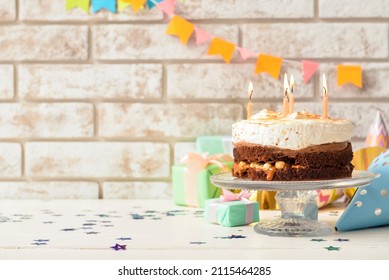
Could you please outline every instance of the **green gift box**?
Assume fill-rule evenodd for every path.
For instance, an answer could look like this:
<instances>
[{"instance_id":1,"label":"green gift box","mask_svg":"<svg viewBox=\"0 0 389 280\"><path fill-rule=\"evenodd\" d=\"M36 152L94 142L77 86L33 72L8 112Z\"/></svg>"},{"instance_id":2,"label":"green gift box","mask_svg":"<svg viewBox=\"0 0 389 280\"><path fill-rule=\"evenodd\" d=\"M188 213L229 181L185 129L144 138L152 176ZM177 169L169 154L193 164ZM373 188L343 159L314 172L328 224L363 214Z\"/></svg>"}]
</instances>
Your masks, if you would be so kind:
<instances>
[{"instance_id":1,"label":"green gift box","mask_svg":"<svg viewBox=\"0 0 389 280\"><path fill-rule=\"evenodd\" d=\"M246 225L255 222L259 222L259 203L247 200L227 201L227 202L220 199L210 199L206 201L205 216L208 221L212 223L216 223L226 227L232 227Z\"/></svg>"},{"instance_id":2,"label":"green gift box","mask_svg":"<svg viewBox=\"0 0 389 280\"><path fill-rule=\"evenodd\" d=\"M218 164L214 163L209 163L215 160L207 160L196 154L191 154L197 157L194 165L193 160L186 164L176 165L172 167L172 176L173 198L175 204L180 205L204 208L206 199L215 198L221 196L221 190L211 183L210 178L213 174L215 174L226 171L231 171L233 162L218 161ZM202 161L199 164L196 160Z\"/></svg>"},{"instance_id":3,"label":"green gift box","mask_svg":"<svg viewBox=\"0 0 389 280\"><path fill-rule=\"evenodd\" d=\"M196 151L201 153L206 152L210 153L208 154L210 155L221 154L228 154L232 155L233 146L232 145L232 137L230 136L201 136L196 138Z\"/></svg>"}]
</instances>

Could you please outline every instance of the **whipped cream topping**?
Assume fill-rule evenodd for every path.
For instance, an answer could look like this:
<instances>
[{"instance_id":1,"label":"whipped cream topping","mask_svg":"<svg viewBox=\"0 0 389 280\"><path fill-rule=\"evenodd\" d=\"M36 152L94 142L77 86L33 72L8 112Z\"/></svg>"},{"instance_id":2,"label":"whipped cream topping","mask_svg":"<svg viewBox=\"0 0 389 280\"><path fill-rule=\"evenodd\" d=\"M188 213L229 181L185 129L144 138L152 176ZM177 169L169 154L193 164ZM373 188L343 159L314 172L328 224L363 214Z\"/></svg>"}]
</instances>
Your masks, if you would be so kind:
<instances>
[{"instance_id":1,"label":"whipped cream topping","mask_svg":"<svg viewBox=\"0 0 389 280\"><path fill-rule=\"evenodd\" d=\"M245 142L267 146L271 146L286 149L297 150L306 148L313 145L317 145L350 141L353 133L353 126L351 120L341 119L321 119L321 116L309 113L305 111L301 112L296 112L283 118L281 113L265 109L254 115L248 120L243 120L232 125L232 133L233 143Z\"/></svg>"}]
</instances>

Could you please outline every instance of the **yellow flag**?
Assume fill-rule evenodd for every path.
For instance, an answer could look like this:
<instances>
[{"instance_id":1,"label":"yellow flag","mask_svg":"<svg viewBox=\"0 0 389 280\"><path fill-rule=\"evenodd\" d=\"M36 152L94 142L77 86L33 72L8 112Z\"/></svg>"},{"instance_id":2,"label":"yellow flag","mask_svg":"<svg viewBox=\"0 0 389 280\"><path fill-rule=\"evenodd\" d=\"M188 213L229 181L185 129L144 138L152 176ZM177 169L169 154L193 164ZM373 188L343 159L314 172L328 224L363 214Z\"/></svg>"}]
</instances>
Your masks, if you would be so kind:
<instances>
[{"instance_id":1,"label":"yellow flag","mask_svg":"<svg viewBox=\"0 0 389 280\"><path fill-rule=\"evenodd\" d=\"M338 86L341 86L347 83L351 83L355 85L360 88L362 88L362 69L360 65L338 65L337 68L337 82Z\"/></svg>"},{"instance_id":2,"label":"yellow flag","mask_svg":"<svg viewBox=\"0 0 389 280\"><path fill-rule=\"evenodd\" d=\"M131 5L129 1L131 0L118 0L117 4L118 10L119 12L123 11L123 10Z\"/></svg>"},{"instance_id":3,"label":"yellow flag","mask_svg":"<svg viewBox=\"0 0 389 280\"><path fill-rule=\"evenodd\" d=\"M211 55L221 55L221 56L226 63L229 63L231 59L235 49L235 45L232 43L216 37L211 41L211 43L208 50L208 54Z\"/></svg>"},{"instance_id":4,"label":"yellow flag","mask_svg":"<svg viewBox=\"0 0 389 280\"><path fill-rule=\"evenodd\" d=\"M119 0L119 2L122 2L131 4L132 7L135 13L137 13L142 7L143 9L143 7L146 2L146 0ZM123 5L124 4L120 5L123 6Z\"/></svg>"},{"instance_id":5,"label":"yellow flag","mask_svg":"<svg viewBox=\"0 0 389 280\"><path fill-rule=\"evenodd\" d=\"M181 42L185 45L189 39L194 30L194 25L191 23L180 17L176 15L175 15L171 21L170 22L166 31L167 34L172 35L176 35L180 38Z\"/></svg>"},{"instance_id":6,"label":"yellow flag","mask_svg":"<svg viewBox=\"0 0 389 280\"><path fill-rule=\"evenodd\" d=\"M259 54L257 61L255 72L255 73L259 73L266 72L272 76L276 79L278 79L282 64L282 58L278 57L276 57L264 54Z\"/></svg>"}]
</instances>

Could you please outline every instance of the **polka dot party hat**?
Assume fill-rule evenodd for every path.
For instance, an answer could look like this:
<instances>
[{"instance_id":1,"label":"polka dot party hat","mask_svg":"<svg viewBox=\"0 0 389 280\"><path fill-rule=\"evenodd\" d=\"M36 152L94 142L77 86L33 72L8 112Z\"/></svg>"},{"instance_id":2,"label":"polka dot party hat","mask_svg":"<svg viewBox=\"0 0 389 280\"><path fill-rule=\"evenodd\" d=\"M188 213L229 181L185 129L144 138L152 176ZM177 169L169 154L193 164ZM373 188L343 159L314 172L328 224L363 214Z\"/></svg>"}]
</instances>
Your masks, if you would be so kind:
<instances>
[{"instance_id":1,"label":"polka dot party hat","mask_svg":"<svg viewBox=\"0 0 389 280\"><path fill-rule=\"evenodd\" d=\"M347 231L380 226L389 225L389 149L376 158L369 167L367 170L376 174L380 174L380 176L374 179L371 184L365 187L361 187L357 190L350 203L336 224L336 229L339 231Z\"/></svg>"}]
</instances>

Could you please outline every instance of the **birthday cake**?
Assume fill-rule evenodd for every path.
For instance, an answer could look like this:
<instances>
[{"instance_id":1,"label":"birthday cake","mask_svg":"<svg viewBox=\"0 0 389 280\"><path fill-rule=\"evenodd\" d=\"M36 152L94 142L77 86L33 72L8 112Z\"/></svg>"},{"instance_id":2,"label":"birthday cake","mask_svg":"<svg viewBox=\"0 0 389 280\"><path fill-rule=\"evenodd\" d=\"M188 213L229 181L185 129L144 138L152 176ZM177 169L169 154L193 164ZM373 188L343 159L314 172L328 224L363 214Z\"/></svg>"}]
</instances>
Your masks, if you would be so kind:
<instances>
[{"instance_id":1,"label":"birthday cake","mask_svg":"<svg viewBox=\"0 0 389 280\"><path fill-rule=\"evenodd\" d=\"M285 181L314 180L333 179L350 177L353 169L351 162L353 156L352 147L350 141L353 130L353 126L350 120L342 119L323 118L319 115L311 114L305 111L301 112L295 112L286 116L280 113L265 109L247 119L233 124L232 129L234 163L232 173L235 177L252 180Z\"/></svg>"}]
</instances>

